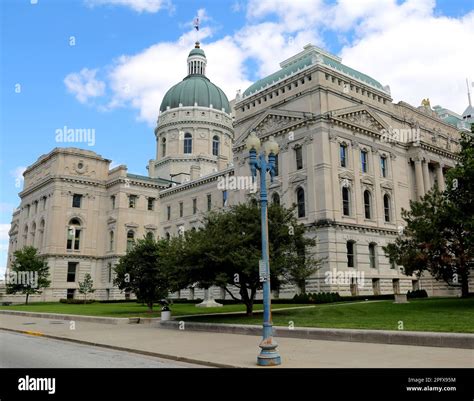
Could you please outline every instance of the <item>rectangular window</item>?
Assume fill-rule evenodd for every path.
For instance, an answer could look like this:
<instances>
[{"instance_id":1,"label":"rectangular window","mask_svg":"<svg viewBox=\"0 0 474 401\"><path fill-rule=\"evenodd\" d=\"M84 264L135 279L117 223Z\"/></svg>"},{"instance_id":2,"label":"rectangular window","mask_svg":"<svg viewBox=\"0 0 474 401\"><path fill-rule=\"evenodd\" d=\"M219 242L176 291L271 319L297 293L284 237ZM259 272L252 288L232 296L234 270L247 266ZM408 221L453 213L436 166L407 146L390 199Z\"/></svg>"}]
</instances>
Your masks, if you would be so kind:
<instances>
[{"instance_id":1,"label":"rectangular window","mask_svg":"<svg viewBox=\"0 0 474 401\"><path fill-rule=\"evenodd\" d=\"M340 147L340 166L343 167L347 167L347 146L343 144L341 144Z\"/></svg>"},{"instance_id":2,"label":"rectangular window","mask_svg":"<svg viewBox=\"0 0 474 401\"><path fill-rule=\"evenodd\" d=\"M147 207L148 211L152 211L154 210L154 206L155 198L148 198L148 203Z\"/></svg>"},{"instance_id":3,"label":"rectangular window","mask_svg":"<svg viewBox=\"0 0 474 401\"><path fill-rule=\"evenodd\" d=\"M129 195L129 208L136 208L137 200L137 196L135 195Z\"/></svg>"},{"instance_id":4,"label":"rectangular window","mask_svg":"<svg viewBox=\"0 0 474 401\"><path fill-rule=\"evenodd\" d=\"M196 214L197 212L197 199L195 198L192 200L193 204L193 214Z\"/></svg>"},{"instance_id":5,"label":"rectangular window","mask_svg":"<svg viewBox=\"0 0 474 401\"><path fill-rule=\"evenodd\" d=\"M76 262L68 262L67 278L67 282L75 282L76 278L76 272L78 263Z\"/></svg>"},{"instance_id":6,"label":"rectangular window","mask_svg":"<svg viewBox=\"0 0 474 401\"><path fill-rule=\"evenodd\" d=\"M43 210L47 210L46 209L47 198L45 196L43 199Z\"/></svg>"},{"instance_id":7,"label":"rectangular window","mask_svg":"<svg viewBox=\"0 0 474 401\"><path fill-rule=\"evenodd\" d=\"M275 165L274 170L275 176L278 176L279 174L279 157L278 153L275 157Z\"/></svg>"},{"instance_id":8,"label":"rectangular window","mask_svg":"<svg viewBox=\"0 0 474 401\"><path fill-rule=\"evenodd\" d=\"M387 176L387 158L385 157L381 157L380 160L380 164L382 177L386 178Z\"/></svg>"},{"instance_id":9,"label":"rectangular window","mask_svg":"<svg viewBox=\"0 0 474 401\"><path fill-rule=\"evenodd\" d=\"M373 293L375 295L380 295L380 280L378 279L372 279L372 283Z\"/></svg>"},{"instance_id":10,"label":"rectangular window","mask_svg":"<svg viewBox=\"0 0 474 401\"><path fill-rule=\"evenodd\" d=\"M110 283L112 280L112 264L110 263L108 263L108 282Z\"/></svg>"},{"instance_id":11,"label":"rectangular window","mask_svg":"<svg viewBox=\"0 0 474 401\"><path fill-rule=\"evenodd\" d=\"M228 194L227 190L224 190L222 193L223 208L227 206L227 202Z\"/></svg>"},{"instance_id":12,"label":"rectangular window","mask_svg":"<svg viewBox=\"0 0 474 401\"><path fill-rule=\"evenodd\" d=\"M116 196L114 195L112 196L111 197L111 208L114 209L115 209L116 203Z\"/></svg>"},{"instance_id":13,"label":"rectangular window","mask_svg":"<svg viewBox=\"0 0 474 401\"><path fill-rule=\"evenodd\" d=\"M368 171L368 155L367 151L361 151L360 155L361 161L361 170L363 173L367 173Z\"/></svg>"},{"instance_id":14,"label":"rectangular window","mask_svg":"<svg viewBox=\"0 0 474 401\"><path fill-rule=\"evenodd\" d=\"M167 220L170 220L171 218L171 206L168 205L167 208Z\"/></svg>"},{"instance_id":15,"label":"rectangular window","mask_svg":"<svg viewBox=\"0 0 474 401\"><path fill-rule=\"evenodd\" d=\"M212 205L212 199L211 194L208 194L207 197L207 210L210 211L211 211Z\"/></svg>"},{"instance_id":16,"label":"rectangular window","mask_svg":"<svg viewBox=\"0 0 474 401\"><path fill-rule=\"evenodd\" d=\"M347 255L347 266L349 267L353 267L355 266L355 262L354 243L353 241L349 241L346 243Z\"/></svg>"},{"instance_id":17,"label":"rectangular window","mask_svg":"<svg viewBox=\"0 0 474 401\"><path fill-rule=\"evenodd\" d=\"M35 209L34 213L36 214L38 211L38 201L35 201L34 206L35 204Z\"/></svg>"},{"instance_id":18,"label":"rectangular window","mask_svg":"<svg viewBox=\"0 0 474 401\"><path fill-rule=\"evenodd\" d=\"M296 165L297 170L299 170L303 168L303 164L302 147L300 146L295 149Z\"/></svg>"},{"instance_id":19,"label":"rectangular window","mask_svg":"<svg viewBox=\"0 0 474 401\"><path fill-rule=\"evenodd\" d=\"M79 250L80 244L80 236L81 230L77 228L73 227L68 228L67 245L67 249L70 250L74 249L75 250Z\"/></svg>"},{"instance_id":20,"label":"rectangular window","mask_svg":"<svg viewBox=\"0 0 474 401\"><path fill-rule=\"evenodd\" d=\"M400 280L398 279L394 279L392 280L393 290L394 294L400 294Z\"/></svg>"},{"instance_id":21,"label":"rectangular window","mask_svg":"<svg viewBox=\"0 0 474 401\"><path fill-rule=\"evenodd\" d=\"M81 207L82 195L78 194L74 194L73 197L72 203L72 207L76 208L80 208Z\"/></svg>"},{"instance_id":22,"label":"rectangular window","mask_svg":"<svg viewBox=\"0 0 474 401\"><path fill-rule=\"evenodd\" d=\"M67 289L67 299L74 299L75 291L75 289Z\"/></svg>"},{"instance_id":23,"label":"rectangular window","mask_svg":"<svg viewBox=\"0 0 474 401\"><path fill-rule=\"evenodd\" d=\"M376 268L376 245L374 244L370 244L369 247L369 258L370 268Z\"/></svg>"},{"instance_id":24,"label":"rectangular window","mask_svg":"<svg viewBox=\"0 0 474 401\"><path fill-rule=\"evenodd\" d=\"M27 217L31 216L30 215L30 205L27 205Z\"/></svg>"},{"instance_id":25,"label":"rectangular window","mask_svg":"<svg viewBox=\"0 0 474 401\"><path fill-rule=\"evenodd\" d=\"M183 213L184 209L183 202L180 202L179 205L179 213L180 217L183 217Z\"/></svg>"}]
</instances>

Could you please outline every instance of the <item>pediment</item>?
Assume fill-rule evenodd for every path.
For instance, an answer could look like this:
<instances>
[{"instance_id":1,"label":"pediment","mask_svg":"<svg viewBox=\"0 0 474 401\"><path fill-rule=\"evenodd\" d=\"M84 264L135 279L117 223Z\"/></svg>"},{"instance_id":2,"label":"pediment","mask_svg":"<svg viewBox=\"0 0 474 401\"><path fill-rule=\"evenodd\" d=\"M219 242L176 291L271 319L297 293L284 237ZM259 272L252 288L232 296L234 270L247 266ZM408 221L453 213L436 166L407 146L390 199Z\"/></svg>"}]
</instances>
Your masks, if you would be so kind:
<instances>
[{"instance_id":1,"label":"pediment","mask_svg":"<svg viewBox=\"0 0 474 401\"><path fill-rule=\"evenodd\" d=\"M385 181L381 183L381 187L387 189L391 189L389 190L393 189L393 185L392 183L388 181Z\"/></svg>"},{"instance_id":2,"label":"pediment","mask_svg":"<svg viewBox=\"0 0 474 401\"><path fill-rule=\"evenodd\" d=\"M380 117L377 114L374 110L367 106L361 105L331 112L331 119L338 122L361 129L367 130L379 133L383 130L388 130L389 128L388 124Z\"/></svg>"},{"instance_id":3,"label":"pediment","mask_svg":"<svg viewBox=\"0 0 474 401\"><path fill-rule=\"evenodd\" d=\"M130 228L138 228L139 226L140 225L134 222L127 222L129 223L125 223L125 227Z\"/></svg>"},{"instance_id":4,"label":"pediment","mask_svg":"<svg viewBox=\"0 0 474 401\"><path fill-rule=\"evenodd\" d=\"M343 180L344 179L350 180L354 180L354 174L348 171L344 171L339 174L339 179Z\"/></svg>"},{"instance_id":5,"label":"pediment","mask_svg":"<svg viewBox=\"0 0 474 401\"><path fill-rule=\"evenodd\" d=\"M274 109L269 109L258 118L246 129L246 133L240 136L235 146L237 147L243 145L251 132L255 131L259 138L265 137L269 135L276 135L281 132L290 130L294 128L299 124L303 123L305 120L304 114L300 112L283 111Z\"/></svg>"},{"instance_id":6,"label":"pediment","mask_svg":"<svg viewBox=\"0 0 474 401\"><path fill-rule=\"evenodd\" d=\"M149 225L145 225L144 228L148 230L152 230L154 231L158 229L158 227L156 225L152 224L147 224Z\"/></svg>"},{"instance_id":7,"label":"pediment","mask_svg":"<svg viewBox=\"0 0 474 401\"><path fill-rule=\"evenodd\" d=\"M288 180L290 181L288 182L292 183L292 184L301 182L306 180L306 175L300 174L296 174Z\"/></svg>"},{"instance_id":8,"label":"pediment","mask_svg":"<svg viewBox=\"0 0 474 401\"><path fill-rule=\"evenodd\" d=\"M116 223L117 219L116 221L116 218L112 217L109 217L107 220L107 224L110 224L108 225Z\"/></svg>"},{"instance_id":9,"label":"pediment","mask_svg":"<svg viewBox=\"0 0 474 401\"><path fill-rule=\"evenodd\" d=\"M374 179L371 177L367 176L363 176L361 179L361 183L368 185L372 185L372 187L375 183Z\"/></svg>"}]
</instances>

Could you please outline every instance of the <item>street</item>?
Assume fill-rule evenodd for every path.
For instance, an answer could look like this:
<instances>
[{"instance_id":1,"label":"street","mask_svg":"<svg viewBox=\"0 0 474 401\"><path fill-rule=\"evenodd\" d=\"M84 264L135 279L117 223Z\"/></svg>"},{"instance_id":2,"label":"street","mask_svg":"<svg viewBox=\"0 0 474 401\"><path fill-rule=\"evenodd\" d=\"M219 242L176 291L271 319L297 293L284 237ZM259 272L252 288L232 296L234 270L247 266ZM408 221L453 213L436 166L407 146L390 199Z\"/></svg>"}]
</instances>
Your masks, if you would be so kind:
<instances>
[{"instance_id":1,"label":"street","mask_svg":"<svg viewBox=\"0 0 474 401\"><path fill-rule=\"evenodd\" d=\"M185 368L196 367L203 368L203 366L173 361L160 358L86 345L46 338L4 331L0 330L0 368Z\"/></svg>"}]
</instances>

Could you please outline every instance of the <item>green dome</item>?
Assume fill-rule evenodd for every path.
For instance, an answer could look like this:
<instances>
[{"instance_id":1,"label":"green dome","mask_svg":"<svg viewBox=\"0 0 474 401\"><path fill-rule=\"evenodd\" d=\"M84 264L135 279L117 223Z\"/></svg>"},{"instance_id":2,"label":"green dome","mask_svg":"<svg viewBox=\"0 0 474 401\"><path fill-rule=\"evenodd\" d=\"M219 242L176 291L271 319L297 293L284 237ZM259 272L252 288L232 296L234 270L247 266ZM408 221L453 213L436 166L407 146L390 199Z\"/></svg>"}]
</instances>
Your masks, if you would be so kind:
<instances>
[{"instance_id":1,"label":"green dome","mask_svg":"<svg viewBox=\"0 0 474 401\"><path fill-rule=\"evenodd\" d=\"M189 57L194 56L192 55L197 55L201 56L206 57L204 51L200 48L195 48L193 49L192 49L188 56Z\"/></svg>"},{"instance_id":2,"label":"green dome","mask_svg":"<svg viewBox=\"0 0 474 401\"><path fill-rule=\"evenodd\" d=\"M199 107L210 107L211 103L214 109L219 110L224 109L226 113L230 113L230 107L229 102L224 92L218 87L211 82L205 75L193 74L194 75L189 75L180 82L169 89L164 97L160 107L160 111L166 111L168 106L172 109L174 108L178 108L181 103L184 106L194 106L196 102ZM201 49L193 49L192 52Z\"/></svg>"}]
</instances>

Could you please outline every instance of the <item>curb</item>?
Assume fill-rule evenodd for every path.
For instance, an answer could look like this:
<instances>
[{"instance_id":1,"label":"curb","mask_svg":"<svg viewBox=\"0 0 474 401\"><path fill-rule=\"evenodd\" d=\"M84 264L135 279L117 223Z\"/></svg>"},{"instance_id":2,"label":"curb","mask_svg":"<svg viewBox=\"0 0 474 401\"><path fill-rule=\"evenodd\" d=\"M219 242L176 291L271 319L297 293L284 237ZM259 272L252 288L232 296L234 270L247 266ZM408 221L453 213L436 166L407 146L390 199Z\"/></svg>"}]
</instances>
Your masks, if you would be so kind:
<instances>
[{"instance_id":1,"label":"curb","mask_svg":"<svg viewBox=\"0 0 474 401\"><path fill-rule=\"evenodd\" d=\"M8 328L0 327L0 330L22 334L37 336L63 341L92 346L121 351L137 354L155 357L181 362L218 368L245 368L240 366L217 363L190 358L167 354L153 352L124 347L117 346L69 338L50 335L39 332L35 332L24 330L20 330Z\"/></svg>"},{"instance_id":2,"label":"curb","mask_svg":"<svg viewBox=\"0 0 474 401\"><path fill-rule=\"evenodd\" d=\"M445 333L425 332L405 331L405 332L382 330L340 329L307 328L291 329L280 326L274 326L274 332L275 336L282 337L313 340L342 341L353 342L376 343L385 344L456 348L467 349L474 349L474 334L458 333ZM208 323L201 323L184 321L186 330L261 336L262 330L261 326L251 325L218 324ZM164 321L158 323L158 327L169 329L179 329L179 321Z\"/></svg>"}]
</instances>

